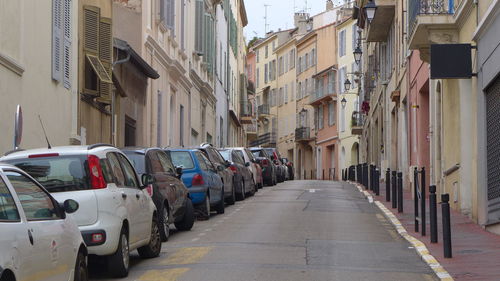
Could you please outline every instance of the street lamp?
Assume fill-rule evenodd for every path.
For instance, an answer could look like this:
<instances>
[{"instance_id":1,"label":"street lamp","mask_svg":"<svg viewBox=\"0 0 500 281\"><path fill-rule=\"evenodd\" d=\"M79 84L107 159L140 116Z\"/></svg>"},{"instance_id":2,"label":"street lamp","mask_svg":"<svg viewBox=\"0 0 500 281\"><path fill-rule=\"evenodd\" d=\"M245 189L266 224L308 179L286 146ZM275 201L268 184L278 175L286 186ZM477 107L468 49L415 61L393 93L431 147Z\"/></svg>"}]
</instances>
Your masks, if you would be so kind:
<instances>
[{"instance_id":1,"label":"street lamp","mask_svg":"<svg viewBox=\"0 0 500 281\"><path fill-rule=\"evenodd\" d=\"M369 24L373 20L375 13L377 9L377 7L375 3L374 4L374 0L370 0L364 7L365 12L366 12L367 17Z\"/></svg>"},{"instance_id":2,"label":"street lamp","mask_svg":"<svg viewBox=\"0 0 500 281\"><path fill-rule=\"evenodd\" d=\"M345 109L347 101L344 96L341 101L341 105L343 109L344 108Z\"/></svg>"},{"instance_id":3,"label":"street lamp","mask_svg":"<svg viewBox=\"0 0 500 281\"><path fill-rule=\"evenodd\" d=\"M362 51L360 47L359 48L359 44L354 51L353 53L355 62L359 65L361 60L362 55Z\"/></svg>"},{"instance_id":4,"label":"street lamp","mask_svg":"<svg viewBox=\"0 0 500 281\"><path fill-rule=\"evenodd\" d=\"M351 86L351 83L349 79L346 79L344 83L344 85L345 91L349 91Z\"/></svg>"}]
</instances>

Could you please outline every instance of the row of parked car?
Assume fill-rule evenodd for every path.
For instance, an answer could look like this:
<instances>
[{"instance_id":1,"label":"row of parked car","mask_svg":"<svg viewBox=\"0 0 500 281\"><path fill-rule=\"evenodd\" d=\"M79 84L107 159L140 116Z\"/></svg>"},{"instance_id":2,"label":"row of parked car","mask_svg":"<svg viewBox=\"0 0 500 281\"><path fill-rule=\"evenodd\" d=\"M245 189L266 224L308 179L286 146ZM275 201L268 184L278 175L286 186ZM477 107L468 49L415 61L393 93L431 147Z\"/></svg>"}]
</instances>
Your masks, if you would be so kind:
<instances>
[{"instance_id":1,"label":"row of parked car","mask_svg":"<svg viewBox=\"0 0 500 281\"><path fill-rule=\"evenodd\" d=\"M88 279L88 257L104 256L108 263L108 272L117 277L128 276L130 252L136 250L142 258L153 258L160 254L162 243L168 240L172 223L180 231L191 230L197 216L208 220L213 209L219 214L224 213L225 204L231 205L252 195L265 185L274 185L278 182L293 179L293 164L279 154L275 148L229 148L217 149L208 143L192 148L129 148L119 149L107 144L97 144L88 146L72 146L13 151L0 158L0 281L24 280L36 276L42 276L41 280L74 280L83 281Z\"/></svg>"}]
</instances>

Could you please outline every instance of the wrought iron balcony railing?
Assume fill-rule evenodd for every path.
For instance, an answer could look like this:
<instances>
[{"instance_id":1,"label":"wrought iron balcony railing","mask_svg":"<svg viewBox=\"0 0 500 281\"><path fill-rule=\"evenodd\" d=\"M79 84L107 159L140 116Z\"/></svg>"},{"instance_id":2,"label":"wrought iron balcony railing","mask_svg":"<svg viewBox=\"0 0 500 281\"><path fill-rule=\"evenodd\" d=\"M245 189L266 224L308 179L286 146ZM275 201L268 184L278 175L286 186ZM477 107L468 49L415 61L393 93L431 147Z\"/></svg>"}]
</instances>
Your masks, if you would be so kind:
<instances>
[{"instance_id":1,"label":"wrought iron balcony railing","mask_svg":"<svg viewBox=\"0 0 500 281\"><path fill-rule=\"evenodd\" d=\"M272 132L274 133L268 133L261 135L254 141L250 143L250 146L254 147L257 146L275 146L276 144L276 133Z\"/></svg>"},{"instance_id":2,"label":"wrought iron balcony railing","mask_svg":"<svg viewBox=\"0 0 500 281\"><path fill-rule=\"evenodd\" d=\"M270 108L268 104L262 104L264 105L259 105L258 108L258 114L261 115L269 115L270 113Z\"/></svg>"},{"instance_id":3,"label":"wrought iron balcony railing","mask_svg":"<svg viewBox=\"0 0 500 281\"><path fill-rule=\"evenodd\" d=\"M418 15L434 15L453 14L455 9L455 2L459 2L462 0L408 0L409 4L408 13L409 29L411 35L415 27L417 18Z\"/></svg>"},{"instance_id":4,"label":"wrought iron balcony railing","mask_svg":"<svg viewBox=\"0 0 500 281\"><path fill-rule=\"evenodd\" d=\"M307 141L311 139L310 128L311 127L300 127L295 130L295 140L298 141Z\"/></svg>"}]
</instances>

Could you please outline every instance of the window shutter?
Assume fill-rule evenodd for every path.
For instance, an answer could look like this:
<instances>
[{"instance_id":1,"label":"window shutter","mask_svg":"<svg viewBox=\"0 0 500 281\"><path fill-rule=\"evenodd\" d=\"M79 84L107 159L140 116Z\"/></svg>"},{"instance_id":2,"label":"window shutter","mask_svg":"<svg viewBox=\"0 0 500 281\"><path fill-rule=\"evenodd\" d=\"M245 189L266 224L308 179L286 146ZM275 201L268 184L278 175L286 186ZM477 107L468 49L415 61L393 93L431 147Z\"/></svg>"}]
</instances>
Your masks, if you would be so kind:
<instances>
[{"instance_id":1,"label":"window shutter","mask_svg":"<svg viewBox=\"0 0 500 281\"><path fill-rule=\"evenodd\" d=\"M64 13L63 28L64 26L63 33L64 37L63 50L63 83L65 88L69 89L71 86L71 43L72 45L71 38L71 4L72 0L64 0Z\"/></svg>"},{"instance_id":2,"label":"window shutter","mask_svg":"<svg viewBox=\"0 0 500 281\"><path fill-rule=\"evenodd\" d=\"M169 14L169 20L168 27L171 31L172 36L175 37L176 34L175 29L175 1L173 0L169 0L170 3L169 8L170 8L168 12Z\"/></svg>"},{"instance_id":3,"label":"window shutter","mask_svg":"<svg viewBox=\"0 0 500 281\"><path fill-rule=\"evenodd\" d=\"M181 3L181 19L180 23L181 33L181 37L180 42L181 40L180 46L181 44L181 49L184 50L185 48L185 0L182 0Z\"/></svg>"},{"instance_id":4,"label":"window shutter","mask_svg":"<svg viewBox=\"0 0 500 281\"><path fill-rule=\"evenodd\" d=\"M84 42L83 46L85 52L90 53L94 55L98 55L99 47L98 40L99 42L99 30L100 8L93 6L84 6L84 39L83 37Z\"/></svg>"},{"instance_id":5,"label":"window shutter","mask_svg":"<svg viewBox=\"0 0 500 281\"><path fill-rule=\"evenodd\" d=\"M53 0L52 3L52 79L57 81L61 81L61 61L62 55L61 53L63 41L62 36L62 0Z\"/></svg>"},{"instance_id":6,"label":"window shutter","mask_svg":"<svg viewBox=\"0 0 500 281\"><path fill-rule=\"evenodd\" d=\"M112 23L111 18L101 18L99 28L99 57L106 71L111 78L112 76L112 51L113 47L112 34ZM99 82L100 96L97 100L102 103L111 104L112 84L101 81Z\"/></svg>"},{"instance_id":7,"label":"window shutter","mask_svg":"<svg viewBox=\"0 0 500 281\"><path fill-rule=\"evenodd\" d=\"M203 53L203 32L204 10L204 1L202 0L196 0L196 7L195 14L196 12L195 35L195 51L200 54Z\"/></svg>"},{"instance_id":8,"label":"window shutter","mask_svg":"<svg viewBox=\"0 0 500 281\"><path fill-rule=\"evenodd\" d=\"M167 2L169 0L159 0L160 4L160 21L164 23L165 26L166 24L166 16L167 6L166 8Z\"/></svg>"}]
</instances>

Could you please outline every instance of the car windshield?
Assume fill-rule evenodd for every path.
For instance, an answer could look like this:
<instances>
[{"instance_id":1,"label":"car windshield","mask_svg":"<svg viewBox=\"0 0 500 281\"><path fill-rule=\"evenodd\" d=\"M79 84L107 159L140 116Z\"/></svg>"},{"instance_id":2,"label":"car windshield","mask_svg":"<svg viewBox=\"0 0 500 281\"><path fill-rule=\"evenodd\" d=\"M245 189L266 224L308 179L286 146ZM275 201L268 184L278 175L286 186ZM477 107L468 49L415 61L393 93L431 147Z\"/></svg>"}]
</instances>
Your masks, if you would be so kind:
<instances>
[{"instance_id":1,"label":"car windshield","mask_svg":"<svg viewBox=\"0 0 500 281\"><path fill-rule=\"evenodd\" d=\"M145 164L145 155L140 153L129 151L124 151L125 154L129 159L139 175L142 174L146 173Z\"/></svg>"},{"instance_id":2,"label":"car windshield","mask_svg":"<svg viewBox=\"0 0 500 281\"><path fill-rule=\"evenodd\" d=\"M84 156L59 156L55 157L49 157L22 159L18 159L3 161L16 166L25 171L39 182L50 192L61 192L91 189L87 163L87 158Z\"/></svg>"},{"instance_id":3,"label":"car windshield","mask_svg":"<svg viewBox=\"0 0 500 281\"><path fill-rule=\"evenodd\" d=\"M263 150L253 150L252 153L254 156L255 157L267 157L267 156Z\"/></svg>"},{"instance_id":4,"label":"car windshield","mask_svg":"<svg viewBox=\"0 0 500 281\"><path fill-rule=\"evenodd\" d=\"M172 159L172 163L176 166L180 166L184 169L193 169L194 167L194 163L192 158L189 152L185 151L172 151L171 150L170 155Z\"/></svg>"},{"instance_id":5,"label":"car windshield","mask_svg":"<svg viewBox=\"0 0 500 281\"><path fill-rule=\"evenodd\" d=\"M230 161L231 161L230 158L231 151L229 150L219 150L220 153L225 160Z\"/></svg>"}]
</instances>

